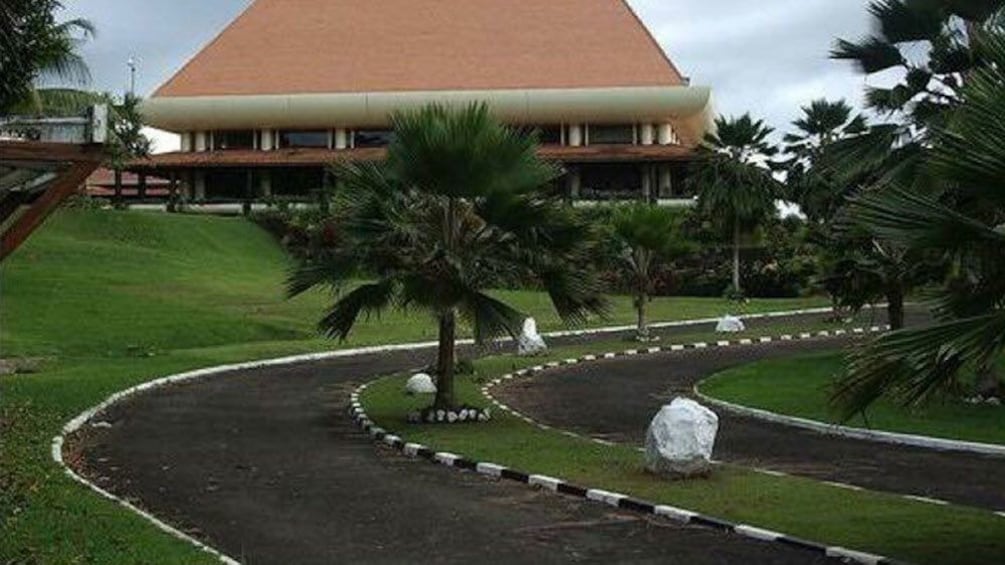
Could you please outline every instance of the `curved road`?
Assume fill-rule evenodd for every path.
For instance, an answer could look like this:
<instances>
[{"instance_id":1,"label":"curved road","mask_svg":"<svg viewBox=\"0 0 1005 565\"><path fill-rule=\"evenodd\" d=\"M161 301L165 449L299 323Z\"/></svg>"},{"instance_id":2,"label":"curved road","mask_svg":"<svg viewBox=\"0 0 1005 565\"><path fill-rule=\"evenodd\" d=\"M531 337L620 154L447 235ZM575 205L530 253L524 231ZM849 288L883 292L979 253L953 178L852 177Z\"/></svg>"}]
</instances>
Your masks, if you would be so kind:
<instances>
[{"instance_id":1,"label":"curved road","mask_svg":"<svg viewBox=\"0 0 1005 565\"><path fill-rule=\"evenodd\" d=\"M352 386L376 376L424 365L431 354L397 353L334 360L320 363L238 372L163 389L115 406L100 417L113 427L89 432L79 446L83 473L105 488L133 501L248 565L270 564L389 563L569 563L823 563L823 557L779 544L769 544L711 530L656 521L595 504L499 482L391 454L375 446L352 426L344 410Z\"/></svg>"},{"instance_id":2,"label":"curved road","mask_svg":"<svg viewBox=\"0 0 1005 565\"><path fill-rule=\"evenodd\" d=\"M1005 510L1005 459L965 453L951 453L841 438L762 421L719 411L720 429L715 451L716 459L753 467L758 467L889 492L940 499L997 511ZM604 361L558 369L529 379L513 380L492 393L504 403L543 423L604 439L626 443L643 444L646 427L657 410L676 396L690 394L694 384L721 370L754 361L838 348L848 341L822 340L666 353Z\"/></svg>"}]
</instances>

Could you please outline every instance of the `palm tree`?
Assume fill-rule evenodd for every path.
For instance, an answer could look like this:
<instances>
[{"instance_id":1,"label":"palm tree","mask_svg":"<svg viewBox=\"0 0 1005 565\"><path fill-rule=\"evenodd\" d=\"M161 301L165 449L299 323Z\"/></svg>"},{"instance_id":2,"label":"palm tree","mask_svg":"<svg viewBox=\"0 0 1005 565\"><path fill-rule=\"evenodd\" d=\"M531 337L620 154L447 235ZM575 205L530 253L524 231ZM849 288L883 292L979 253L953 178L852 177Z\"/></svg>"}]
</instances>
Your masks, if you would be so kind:
<instances>
[{"instance_id":1,"label":"palm tree","mask_svg":"<svg viewBox=\"0 0 1005 565\"><path fill-rule=\"evenodd\" d=\"M392 121L396 134L384 163L340 163L333 170L343 185L332 211L339 230L338 241L304 263L292 274L288 285L291 296L319 286L333 289L338 299L318 325L330 337L346 340L359 317L392 308L429 311L439 325L437 408L452 408L455 402L453 381L458 317L469 323L479 344L504 333L517 337L527 316L489 294L487 289L520 281L535 281L549 294L558 313L569 322L582 322L589 313L601 313L605 306L598 277L590 268L592 229L544 188L561 173L556 167L538 158L533 137L494 122L483 103L457 111L435 105L416 112L394 114ZM373 279L352 287L359 276Z\"/></svg>"},{"instance_id":2,"label":"palm tree","mask_svg":"<svg viewBox=\"0 0 1005 565\"><path fill-rule=\"evenodd\" d=\"M738 118L717 117L714 131L706 136L697 168L690 181L698 193L698 208L709 218L718 223L731 234L733 251L732 295L743 296L740 275L740 249L743 235L752 231L765 219L776 213L775 202L780 196L779 184L766 167L767 161L778 152L768 139L774 131L761 120L754 120L748 113Z\"/></svg>"},{"instance_id":3,"label":"palm tree","mask_svg":"<svg viewBox=\"0 0 1005 565\"><path fill-rule=\"evenodd\" d=\"M926 160L932 174L948 188L941 196L919 194L902 186L873 191L853 202L852 211L883 239L903 246L940 254L955 267L935 306L940 321L932 327L899 331L882 337L852 356L849 373L835 392L834 400L849 416L864 409L884 394L891 394L904 403L917 403L948 386L957 386L957 376L965 367L977 372L981 393L996 394L1000 384L994 372L995 363L1005 345L1005 235L1001 227L1005 221L1005 136L1005 35L993 32L978 43L981 56L988 64L973 72L961 92L961 103L947 129L940 131Z\"/></svg>"},{"instance_id":4,"label":"palm tree","mask_svg":"<svg viewBox=\"0 0 1005 565\"><path fill-rule=\"evenodd\" d=\"M56 19L56 13L64 7L59 0L6 0L0 7L0 36L4 37L4 56L0 61L4 65L0 69L0 114L12 113L13 109L26 104L37 109L40 103L36 87L39 80L50 80L81 85L86 84L90 77L87 65L76 51L80 43L95 36L95 27L86 19L74 19L59 23Z\"/></svg>"},{"instance_id":5,"label":"palm tree","mask_svg":"<svg viewBox=\"0 0 1005 565\"><path fill-rule=\"evenodd\" d=\"M865 133L868 128L866 118L860 114L855 114L852 108L843 99L835 102L819 99L802 108L803 116L792 123L796 131L784 135L785 151L788 159L782 163L787 174L786 180L788 200L799 205L801 210L813 223L822 224L832 219L848 195L848 190L855 187L855 183L842 182L822 165L823 157L834 144Z\"/></svg>"},{"instance_id":6,"label":"palm tree","mask_svg":"<svg viewBox=\"0 0 1005 565\"><path fill-rule=\"evenodd\" d=\"M647 304L651 299L654 288L654 277L662 264L674 255L682 252L688 247L681 234L680 217L669 209L642 203L637 203L616 208L612 216L611 225L614 238L621 249L620 262L623 270L631 282L635 307L637 312L637 338L641 341L651 340L646 313Z\"/></svg>"}]
</instances>

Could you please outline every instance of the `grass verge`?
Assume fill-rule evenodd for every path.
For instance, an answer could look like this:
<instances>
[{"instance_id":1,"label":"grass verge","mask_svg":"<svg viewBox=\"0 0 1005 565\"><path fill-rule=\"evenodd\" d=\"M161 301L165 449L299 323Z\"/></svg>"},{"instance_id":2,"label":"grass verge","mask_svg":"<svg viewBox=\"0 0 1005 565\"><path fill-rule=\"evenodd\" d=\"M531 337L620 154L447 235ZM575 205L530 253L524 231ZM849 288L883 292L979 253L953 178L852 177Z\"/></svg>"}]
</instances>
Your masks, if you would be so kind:
<instances>
[{"instance_id":1,"label":"grass verge","mask_svg":"<svg viewBox=\"0 0 1005 565\"><path fill-rule=\"evenodd\" d=\"M244 220L106 211L67 210L58 214L0 269L0 355L4 358L35 358L32 374L0 376L0 563L177 564L211 563L211 559L116 505L93 494L66 477L49 456L50 441L66 421L115 392L152 379L203 367L332 349L333 343L316 338L314 326L329 298L320 292L289 301L283 299L282 284L289 261L270 236ZM420 315L396 312L364 322L343 347L428 340L435 336L435 324ZM718 299L671 298L654 301L653 319L668 321L719 316L731 309ZM543 329L563 329L542 293L503 290L499 294L538 319ZM818 299L755 301L745 309L750 313L824 305ZM628 324L633 320L628 297L614 297L612 319L591 321L593 325Z\"/></svg>"},{"instance_id":2,"label":"grass verge","mask_svg":"<svg viewBox=\"0 0 1005 565\"><path fill-rule=\"evenodd\" d=\"M985 511L959 506L938 506L906 500L899 496L870 492L855 492L803 478L770 476L737 466L723 465L709 479L681 482L661 480L645 472L640 454L630 446L607 447L538 428L508 414L499 414L488 424L452 426L407 425L406 414L424 406L429 400L404 395L405 375L382 379L363 392L362 401L372 421L412 442L420 442L436 450L456 453L480 461L489 461L528 472L559 477L584 486L616 491L659 503L668 504L817 541L921 563L999 563L1005 554L1005 520ZM462 379L458 384L459 401L477 406L489 405L479 391L480 383L515 369L592 352L617 350L616 342L553 350L547 358L523 359L511 356L489 357L476 362L477 378Z\"/></svg>"},{"instance_id":3,"label":"grass verge","mask_svg":"<svg viewBox=\"0 0 1005 565\"><path fill-rule=\"evenodd\" d=\"M762 361L730 369L711 377L700 386L701 392L717 399L783 414L820 421L836 423L835 415L827 401L836 378L843 374L846 366L844 356L837 352ZM987 443L1005 444L1005 406L973 405L954 397L945 397L917 407L905 407L889 401L881 401L868 410L865 419L859 415L846 425L881 430Z\"/></svg>"}]
</instances>

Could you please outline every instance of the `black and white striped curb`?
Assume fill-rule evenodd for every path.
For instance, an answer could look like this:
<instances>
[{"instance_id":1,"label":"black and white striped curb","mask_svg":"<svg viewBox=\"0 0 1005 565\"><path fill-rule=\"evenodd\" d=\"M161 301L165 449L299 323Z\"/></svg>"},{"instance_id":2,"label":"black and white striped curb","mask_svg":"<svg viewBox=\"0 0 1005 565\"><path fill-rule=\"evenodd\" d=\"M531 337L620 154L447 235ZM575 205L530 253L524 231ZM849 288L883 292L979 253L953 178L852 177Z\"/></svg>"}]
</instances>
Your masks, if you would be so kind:
<instances>
[{"instance_id":1,"label":"black and white striped curb","mask_svg":"<svg viewBox=\"0 0 1005 565\"><path fill-rule=\"evenodd\" d=\"M700 342L651 347L598 354L589 354L580 357L551 362L515 371L490 381L481 388L482 393L496 408L543 430L554 430L551 426L540 423L501 402L492 395L492 389L514 379L530 377L562 367L607 360L671 352L755 345L783 342L803 341L815 339L862 335L881 333L889 330L890 326L873 326L860 328L829 330L753 338L745 338L734 340L720 340L712 342ZM611 445L610 441L600 438L587 437L571 431L555 430L570 437L588 440L604 445Z\"/></svg>"},{"instance_id":2,"label":"black and white striped curb","mask_svg":"<svg viewBox=\"0 0 1005 565\"><path fill-rule=\"evenodd\" d=\"M553 477L525 472L490 462L475 461L458 454L436 451L422 444L413 443L379 426L369 418L361 402L361 394L370 386L364 383L351 394L349 413L355 423L376 442L398 451L408 457L425 459L437 464L477 473L490 478L510 480L557 493L585 499L624 510L667 519L680 523L701 526L736 534L759 541L778 543L847 562L868 565L896 563L886 557L836 546L829 546L746 524L740 524L669 505L658 504L602 489L584 487Z\"/></svg>"},{"instance_id":3,"label":"black and white striped curb","mask_svg":"<svg viewBox=\"0 0 1005 565\"><path fill-rule=\"evenodd\" d=\"M103 497L116 503L134 513L175 538L182 540L215 557L227 565L240 565L240 562L182 532L149 513L105 490L72 470L63 457L63 448L67 438L79 431L93 418L113 405L133 396L175 384L211 377L237 371L321 361L340 358L395 352L416 351L435 348L439 343L431 341L365 347L301 355L213 367L173 375L146 382L115 393L97 405L83 412L68 422L51 441L51 456L68 477ZM611 334L633 330L633 326L616 326L584 330L550 332L542 335L549 338ZM747 315L745 319L764 319L816 314L829 312L830 308L811 308L806 309ZM653 324L653 328L685 327L713 323L719 320L710 318ZM458 340L458 345L473 344L473 340Z\"/></svg>"},{"instance_id":4,"label":"black and white striped curb","mask_svg":"<svg viewBox=\"0 0 1005 565\"><path fill-rule=\"evenodd\" d=\"M660 353L707 349L713 347L743 346L823 338L873 334L889 331L890 325L842 330L829 330L774 337L766 336L753 339L682 344L588 355L544 364L516 371L488 382L480 391L496 408L544 431L553 431L574 438L608 446L615 444L603 438L585 436L569 430L560 430L546 424L540 423L500 401L492 395L492 389L514 379L530 377L562 367L599 361ZM709 397L701 393L697 384L693 390L694 395L702 401L719 408L757 419L779 424L792 426L820 433L854 439L942 450L969 451L984 455L1005 456L1005 446L951 440L853 428L787 416L734 404ZM908 500L942 506L952 504L948 501L921 495L899 494ZM833 481L820 481L824 484L852 491L868 491L869 489L851 484ZM777 477L786 477L789 473L761 468L753 468L754 472ZM1005 518L1005 511L990 511L996 516Z\"/></svg>"}]
</instances>

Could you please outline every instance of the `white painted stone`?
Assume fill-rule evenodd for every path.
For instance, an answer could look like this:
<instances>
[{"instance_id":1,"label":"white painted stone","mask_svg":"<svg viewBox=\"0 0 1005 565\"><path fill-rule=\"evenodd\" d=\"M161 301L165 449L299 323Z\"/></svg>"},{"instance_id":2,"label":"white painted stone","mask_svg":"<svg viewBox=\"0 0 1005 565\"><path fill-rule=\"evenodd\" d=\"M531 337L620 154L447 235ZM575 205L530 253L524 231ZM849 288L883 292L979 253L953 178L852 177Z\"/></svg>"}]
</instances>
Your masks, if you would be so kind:
<instances>
[{"instance_id":1,"label":"white painted stone","mask_svg":"<svg viewBox=\"0 0 1005 565\"><path fill-rule=\"evenodd\" d=\"M718 321L716 329L716 333L737 333L745 331L746 327L743 321L738 317L730 315L727 315Z\"/></svg>"},{"instance_id":2,"label":"white painted stone","mask_svg":"<svg viewBox=\"0 0 1005 565\"><path fill-rule=\"evenodd\" d=\"M417 395L428 394L436 394L437 388L431 376L425 373L418 373L410 378L406 384L406 393Z\"/></svg>"},{"instance_id":3,"label":"white painted stone","mask_svg":"<svg viewBox=\"0 0 1005 565\"><path fill-rule=\"evenodd\" d=\"M518 354L522 356L532 356L541 354L547 351L547 346L543 338L538 332L535 318L527 318L524 323L523 331L518 340Z\"/></svg>"},{"instance_id":4,"label":"white painted stone","mask_svg":"<svg viewBox=\"0 0 1005 565\"><path fill-rule=\"evenodd\" d=\"M655 473L686 477L698 475L708 472L712 465L712 455L719 424L717 415L709 409L690 399L678 397L671 404L663 407L652 420L646 436L645 459L647 468Z\"/></svg>"}]
</instances>

